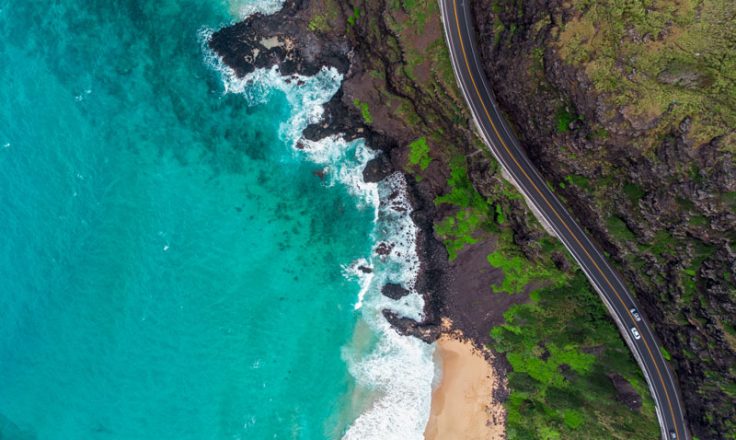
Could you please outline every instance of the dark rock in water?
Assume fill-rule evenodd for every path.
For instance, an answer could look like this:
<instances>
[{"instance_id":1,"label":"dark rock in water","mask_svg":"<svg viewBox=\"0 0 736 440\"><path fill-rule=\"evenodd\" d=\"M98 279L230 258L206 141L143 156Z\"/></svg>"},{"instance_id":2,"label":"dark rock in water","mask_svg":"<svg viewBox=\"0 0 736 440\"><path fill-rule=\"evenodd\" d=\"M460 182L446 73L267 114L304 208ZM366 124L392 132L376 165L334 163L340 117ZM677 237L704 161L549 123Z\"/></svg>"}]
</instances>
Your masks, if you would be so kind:
<instances>
[{"instance_id":1,"label":"dark rock in water","mask_svg":"<svg viewBox=\"0 0 736 440\"><path fill-rule=\"evenodd\" d=\"M401 334L407 336L413 336L427 343L431 343L437 340L441 333L441 326L433 323L421 323L406 317L400 317L399 315L392 311L384 309L382 312L387 321Z\"/></svg>"},{"instance_id":2,"label":"dark rock in water","mask_svg":"<svg viewBox=\"0 0 736 440\"><path fill-rule=\"evenodd\" d=\"M341 87L327 103L323 105L324 111L322 121L308 125L302 134L307 140L318 141L327 137L337 135L343 138L347 141L351 141L363 136L364 129L361 118L354 105L352 108L345 105L343 101L344 92ZM368 141L368 145L373 148L372 144Z\"/></svg>"},{"instance_id":3,"label":"dark rock in water","mask_svg":"<svg viewBox=\"0 0 736 440\"><path fill-rule=\"evenodd\" d=\"M394 246L395 245L391 243L381 242L375 247L374 252L378 255L382 256L386 256L390 254Z\"/></svg>"},{"instance_id":4,"label":"dark rock in water","mask_svg":"<svg viewBox=\"0 0 736 440\"><path fill-rule=\"evenodd\" d=\"M393 173L394 169L389 159L384 154L380 154L369 161L363 171L363 178L365 182L370 182L372 183L379 182Z\"/></svg>"},{"instance_id":5,"label":"dark rock in water","mask_svg":"<svg viewBox=\"0 0 736 440\"><path fill-rule=\"evenodd\" d=\"M328 171L328 168L326 167L321 169L313 171L313 175L320 178L320 180L324 180L326 175Z\"/></svg>"},{"instance_id":6,"label":"dark rock in water","mask_svg":"<svg viewBox=\"0 0 736 440\"><path fill-rule=\"evenodd\" d=\"M282 75L291 75L295 73L311 76L319 72L323 66L333 66L341 73L346 73L350 64L348 57L349 49L346 41L338 39L321 39L308 30L308 17L306 13L309 2L304 0L294 0L285 3L283 9L272 15L253 14L244 21L214 32L208 44L237 75L243 76L259 68L268 68L277 65ZM297 79L297 85L303 85L302 81Z\"/></svg>"},{"instance_id":7,"label":"dark rock in water","mask_svg":"<svg viewBox=\"0 0 736 440\"><path fill-rule=\"evenodd\" d=\"M617 399L633 411L639 411L642 405L642 401L641 397L627 380L621 376L615 373L610 373L608 376L615 388L617 393Z\"/></svg>"},{"instance_id":8,"label":"dark rock in water","mask_svg":"<svg viewBox=\"0 0 736 440\"><path fill-rule=\"evenodd\" d=\"M381 291L383 295L394 300L400 299L410 293L410 291L397 284L390 283L383 286Z\"/></svg>"},{"instance_id":9,"label":"dark rock in water","mask_svg":"<svg viewBox=\"0 0 736 440\"><path fill-rule=\"evenodd\" d=\"M286 0L283 10L271 16L256 15L212 35L209 45L236 74L242 76L258 68L271 68L274 64L292 84L298 83L300 75L314 75L324 66L334 67L345 76L341 87L325 105L321 120L309 125L302 134L305 140L317 141L337 135L348 141L364 139L366 146L381 153L367 164L363 177L367 182L377 182L396 172L402 172L406 162L409 142L424 134L426 125L445 133L443 141L472 146L472 127L465 121L458 121L449 100L430 94L404 74L402 50L384 19L375 21L377 27L354 23L345 34L339 26L317 32L309 32L311 14L323 12L320 2L305 0ZM522 296L497 295L490 301L487 293L492 280L499 276L487 263L487 248L465 253L450 268L447 251L434 232L434 223L448 214L435 205L436 197L447 192L448 167L432 166L419 179L405 173L405 191L397 190L381 200L381 206L396 212L409 212L417 228L415 239L417 253L420 261L415 288L424 298L423 322L417 322L388 310L383 313L388 322L402 334L414 336L428 343L437 339L441 332L440 318L447 317L453 322L453 329L461 331L479 346L486 345L490 338L488 330L495 322L502 322L502 313L509 304L524 301ZM411 108L417 109L418 124L411 127L399 119L378 89L399 98ZM392 8L387 2L362 2L362 13L372 17L386 17ZM378 242L372 251L382 260L391 255L401 257L393 242ZM340 2L335 19L346 27L353 10L349 4ZM401 299L408 293L399 286L388 286L381 290L388 298ZM373 121L367 124L355 102L356 97L370 107ZM490 194L495 194L496 180L488 180L479 185ZM475 180L481 181L483 171L491 168L487 160L482 167L473 168ZM439 18L435 17L431 27L438 38L442 32ZM372 69L387 72L384 80L371 76ZM468 157L483 158L473 150L466 151ZM308 149L306 142L298 142L296 149ZM431 120L424 120L427 114L433 115Z\"/></svg>"},{"instance_id":10,"label":"dark rock in water","mask_svg":"<svg viewBox=\"0 0 736 440\"><path fill-rule=\"evenodd\" d=\"M370 267L362 265L361 265L357 267L357 269L364 273L368 274L373 272L373 269Z\"/></svg>"}]
</instances>

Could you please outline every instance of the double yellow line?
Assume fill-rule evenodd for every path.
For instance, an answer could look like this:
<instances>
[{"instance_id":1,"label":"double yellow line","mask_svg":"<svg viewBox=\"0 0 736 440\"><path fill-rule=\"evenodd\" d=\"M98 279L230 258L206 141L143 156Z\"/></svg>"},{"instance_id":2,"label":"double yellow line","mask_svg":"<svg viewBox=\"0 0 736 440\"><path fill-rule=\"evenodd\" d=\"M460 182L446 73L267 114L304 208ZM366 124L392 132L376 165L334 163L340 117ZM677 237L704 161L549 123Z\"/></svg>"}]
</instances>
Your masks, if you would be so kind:
<instances>
[{"instance_id":1,"label":"double yellow line","mask_svg":"<svg viewBox=\"0 0 736 440\"><path fill-rule=\"evenodd\" d=\"M583 245L545 195L544 195L519 162L500 134L486 106L478 87L470 67L461 31L457 7L457 0L453 0L453 11L455 19L458 36L467 71L479 100L482 106L486 116L494 132L508 154L549 208L582 250L605 280L609 287L614 293L621 304L627 312L635 326L638 330L638 326L631 312L617 290L613 286L608 277ZM664 391L676 432L678 438L680 438L680 433L670 397L661 371L646 338L642 338L648 352L657 372L658 378Z\"/></svg>"}]
</instances>

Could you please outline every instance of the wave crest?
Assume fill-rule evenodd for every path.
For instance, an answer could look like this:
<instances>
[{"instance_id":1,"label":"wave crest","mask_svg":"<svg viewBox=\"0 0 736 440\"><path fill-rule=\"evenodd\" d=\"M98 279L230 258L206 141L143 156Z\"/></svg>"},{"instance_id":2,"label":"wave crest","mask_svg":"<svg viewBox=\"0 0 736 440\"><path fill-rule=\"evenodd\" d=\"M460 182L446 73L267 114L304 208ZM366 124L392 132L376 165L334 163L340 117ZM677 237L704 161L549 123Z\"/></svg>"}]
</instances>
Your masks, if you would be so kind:
<instances>
[{"instance_id":1,"label":"wave crest","mask_svg":"<svg viewBox=\"0 0 736 440\"><path fill-rule=\"evenodd\" d=\"M365 182L362 174L365 164L379 153L369 149L361 139L350 142L336 135L313 142L302 138L302 133L309 124L319 122L324 114L323 106L340 87L342 76L336 69L323 67L317 75L310 77L298 75L282 76L277 68L259 69L244 77L239 77L203 44L206 61L221 74L226 93L239 93L252 104L263 103L275 92L284 93L292 113L280 128L280 137L307 160L325 167L325 178L329 185L340 184L346 187L360 206L374 209L373 243L385 243L384 252L373 254L343 267L346 276L356 278L361 287L355 305L361 318L371 330L376 341L367 350L354 344L342 348L342 355L358 387L370 395L371 404L352 421L343 438L347 440L400 440L421 439L429 416L432 386L435 370L433 359L434 347L415 338L399 335L383 317L382 310L389 308L404 316L421 320L424 300L415 288L420 263L416 250L417 229L410 217L411 209L404 176L397 172L377 184ZM391 300L380 293L386 282L400 284L412 293L398 301ZM211 32L205 29L200 35L205 44Z\"/></svg>"}]
</instances>

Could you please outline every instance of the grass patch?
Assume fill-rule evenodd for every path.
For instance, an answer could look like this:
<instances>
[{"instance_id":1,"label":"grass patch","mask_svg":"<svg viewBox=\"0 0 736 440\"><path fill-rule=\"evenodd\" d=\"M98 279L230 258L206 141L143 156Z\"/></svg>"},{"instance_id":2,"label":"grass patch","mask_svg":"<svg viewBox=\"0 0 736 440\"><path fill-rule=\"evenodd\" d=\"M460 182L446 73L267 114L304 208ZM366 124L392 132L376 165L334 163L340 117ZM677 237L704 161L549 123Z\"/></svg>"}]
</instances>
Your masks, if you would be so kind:
<instances>
[{"instance_id":1,"label":"grass patch","mask_svg":"<svg viewBox=\"0 0 736 440\"><path fill-rule=\"evenodd\" d=\"M511 294L520 293L526 285L535 280L556 280L562 278L562 274L555 269L541 264L536 264L530 261L513 246L507 245L500 245L497 249L487 257L489 264L494 267L502 270L504 274L503 281L494 287L494 291L503 292Z\"/></svg>"},{"instance_id":2,"label":"grass patch","mask_svg":"<svg viewBox=\"0 0 736 440\"><path fill-rule=\"evenodd\" d=\"M693 226L705 226L709 224L707 217L698 214L691 217L689 221L689 224Z\"/></svg>"},{"instance_id":3,"label":"grass patch","mask_svg":"<svg viewBox=\"0 0 736 440\"><path fill-rule=\"evenodd\" d=\"M426 138L424 136L415 140L409 144L409 164L417 166L423 171L428 167L432 160L429 154L429 146Z\"/></svg>"},{"instance_id":4,"label":"grass patch","mask_svg":"<svg viewBox=\"0 0 736 440\"><path fill-rule=\"evenodd\" d=\"M330 27L328 19L326 15L317 15L312 17L308 24L308 29L313 32L323 32L327 31Z\"/></svg>"},{"instance_id":5,"label":"grass patch","mask_svg":"<svg viewBox=\"0 0 736 440\"><path fill-rule=\"evenodd\" d=\"M570 131L570 124L575 120L579 119L579 116L569 110L567 106L563 106L557 109L555 116L555 128L557 133L565 133Z\"/></svg>"},{"instance_id":6,"label":"grass patch","mask_svg":"<svg viewBox=\"0 0 736 440\"><path fill-rule=\"evenodd\" d=\"M435 199L436 206L449 205L459 208L456 213L435 224L435 233L443 242L448 252L451 261L457 257L457 253L466 245L475 244L478 240L476 235L481 232L489 232L498 230L495 220L496 210L492 201L485 198L475 190L469 178L464 156L456 156L450 163L450 177L448 181L449 192Z\"/></svg>"},{"instance_id":7,"label":"grass patch","mask_svg":"<svg viewBox=\"0 0 736 440\"><path fill-rule=\"evenodd\" d=\"M581 188L586 190L590 189L590 184L589 179L583 176L577 175L569 175L565 177L565 181L566 181L571 185L577 186Z\"/></svg>"},{"instance_id":8,"label":"grass patch","mask_svg":"<svg viewBox=\"0 0 736 440\"><path fill-rule=\"evenodd\" d=\"M612 216L608 218L606 223L609 233L616 239L622 241L633 241L635 237L634 233L630 230L624 221L620 217Z\"/></svg>"},{"instance_id":9,"label":"grass patch","mask_svg":"<svg viewBox=\"0 0 736 440\"><path fill-rule=\"evenodd\" d=\"M373 118L370 112L368 104L359 100L360 99L354 98L353 103L360 112L363 120L367 125L371 125L373 122Z\"/></svg>"},{"instance_id":10,"label":"grass patch","mask_svg":"<svg viewBox=\"0 0 736 440\"><path fill-rule=\"evenodd\" d=\"M474 237L474 233L478 230L483 220L476 211L463 209L453 216L448 216L440 222L435 225L435 233L442 238L444 244L448 252L450 261L456 260L457 254L464 246L473 244L477 242L477 238Z\"/></svg>"},{"instance_id":11,"label":"grass patch","mask_svg":"<svg viewBox=\"0 0 736 440\"><path fill-rule=\"evenodd\" d=\"M447 194L440 196L435 199L435 205L447 204L465 208L472 208L482 210L486 210L491 203L475 190L469 178L465 162L465 158L461 156L457 156L450 161L450 177L447 182L450 190Z\"/></svg>"}]
</instances>

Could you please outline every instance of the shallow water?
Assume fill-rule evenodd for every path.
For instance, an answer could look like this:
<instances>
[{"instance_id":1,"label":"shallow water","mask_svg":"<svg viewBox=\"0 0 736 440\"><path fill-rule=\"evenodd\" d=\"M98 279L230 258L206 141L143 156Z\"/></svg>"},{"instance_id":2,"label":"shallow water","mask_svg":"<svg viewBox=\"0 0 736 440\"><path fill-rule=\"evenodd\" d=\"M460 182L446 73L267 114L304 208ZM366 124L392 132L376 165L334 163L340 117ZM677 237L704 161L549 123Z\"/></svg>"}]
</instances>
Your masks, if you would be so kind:
<instances>
[{"instance_id":1,"label":"shallow water","mask_svg":"<svg viewBox=\"0 0 736 440\"><path fill-rule=\"evenodd\" d=\"M294 110L279 91L255 106L239 95L224 94L221 79L204 61L199 30L231 21L227 4L201 1L133 2L34 2L4 2L0 16L2 105L0 120L0 213L4 225L0 261L0 412L19 429L43 439L123 438L324 438L334 427L350 378L339 348L349 341L357 317L353 309L360 286L344 277L341 264L370 253L373 209L359 208L345 186L326 187L313 172L320 167L301 159L278 131Z\"/></svg>"},{"instance_id":2,"label":"shallow water","mask_svg":"<svg viewBox=\"0 0 736 440\"><path fill-rule=\"evenodd\" d=\"M296 152L292 142L339 85L339 75L326 70L299 89L285 85L274 72L258 71L251 86L231 79L202 47L206 33L258 8L272 12L280 2L196 0L27 2L0 0L0 185L0 217L3 222L0 267L0 438L253 439L389 438L386 433L419 439L426 418L432 373L431 347L393 333L379 314L388 301L377 293L386 279L412 285L417 263L409 257L414 238L410 223L378 205L378 195L402 186L399 178L381 186L365 184L360 178L361 165L371 156L359 140L349 145L335 138ZM398 239L405 258L373 262L370 256L375 239ZM414 317L422 307L416 294L393 306ZM370 277L356 269L358 260L376 269ZM412 374L395 374L402 367Z\"/></svg>"}]
</instances>

